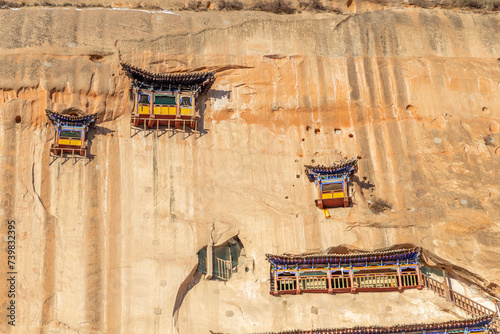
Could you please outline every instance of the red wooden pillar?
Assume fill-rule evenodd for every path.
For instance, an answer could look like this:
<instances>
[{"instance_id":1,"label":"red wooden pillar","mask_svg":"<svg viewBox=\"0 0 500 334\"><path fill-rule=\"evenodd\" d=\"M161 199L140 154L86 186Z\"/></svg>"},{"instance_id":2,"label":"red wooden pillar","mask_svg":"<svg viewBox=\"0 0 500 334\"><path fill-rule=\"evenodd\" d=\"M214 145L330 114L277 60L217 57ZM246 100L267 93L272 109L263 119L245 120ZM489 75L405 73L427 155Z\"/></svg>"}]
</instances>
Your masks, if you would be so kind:
<instances>
[{"instance_id":1,"label":"red wooden pillar","mask_svg":"<svg viewBox=\"0 0 500 334\"><path fill-rule=\"evenodd\" d=\"M350 292L351 294L355 294L356 292L356 288L354 284L354 278L352 266L350 266L349 270L349 274L351 286L351 290Z\"/></svg>"},{"instance_id":2,"label":"red wooden pillar","mask_svg":"<svg viewBox=\"0 0 500 334\"><path fill-rule=\"evenodd\" d=\"M417 265L415 269L417 275L417 279L418 283L417 288L418 290L422 290L423 287L422 276L420 269L420 268L417 263Z\"/></svg>"},{"instance_id":3,"label":"red wooden pillar","mask_svg":"<svg viewBox=\"0 0 500 334\"><path fill-rule=\"evenodd\" d=\"M327 269L327 282L328 294L333 294L332 281L330 269L330 264L328 264Z\"/></svg>"},{"instance_id":4,"label":"red wooden pillar","mask_svg":"<svg viewBox=\"0 0 500 334\"><path fill-rule=\"evenodd\" d=\"M399 260L398 263L397 267L398 281L398 291L401 292L403 291L403 286L402 281L401 270L399 264Z\"/></svg>"},{"instance_id":5,"label":"red wooden pillar","mask_svg":"<svg viewBox=\"0 0 500 334\"><path fill-rule=\"evenodd\" d=\"M296 294L299 295L300 293L300 281L299 268L297 263L296 268Z\"/></svg>"}]
</instances>

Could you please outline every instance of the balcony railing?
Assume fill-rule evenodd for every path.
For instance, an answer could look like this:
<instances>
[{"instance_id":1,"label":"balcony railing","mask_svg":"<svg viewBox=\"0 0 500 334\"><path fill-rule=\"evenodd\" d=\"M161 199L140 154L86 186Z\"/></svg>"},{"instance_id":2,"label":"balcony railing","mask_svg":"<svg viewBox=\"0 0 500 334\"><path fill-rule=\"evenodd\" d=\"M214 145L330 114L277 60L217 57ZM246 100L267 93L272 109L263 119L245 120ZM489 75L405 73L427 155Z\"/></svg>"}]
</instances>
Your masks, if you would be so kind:
<instances>
[{"instance_id":1,"label":"balcony railing","mask_svg":"<svg viewBox=\"0 0 500 334\"><path fill-rule=\"evenodd\" d=\"M399 283L398 274L394 272L386 273L356 274L353 277L353 286L351 286L351 279L349 275L333 275L329 278L327 274L317 275L308 275L300 276L298 280L299 285L297 290L297 276L277 277L277 283L278 293L287 293L295 291L314 292L350 292L352 288L358 289L366 291L389 290L396 290L400 288ZM417 273L407 273L405 272L401 274L401 288L413 288L419 285Z\"/></svg>"}]
</instances>

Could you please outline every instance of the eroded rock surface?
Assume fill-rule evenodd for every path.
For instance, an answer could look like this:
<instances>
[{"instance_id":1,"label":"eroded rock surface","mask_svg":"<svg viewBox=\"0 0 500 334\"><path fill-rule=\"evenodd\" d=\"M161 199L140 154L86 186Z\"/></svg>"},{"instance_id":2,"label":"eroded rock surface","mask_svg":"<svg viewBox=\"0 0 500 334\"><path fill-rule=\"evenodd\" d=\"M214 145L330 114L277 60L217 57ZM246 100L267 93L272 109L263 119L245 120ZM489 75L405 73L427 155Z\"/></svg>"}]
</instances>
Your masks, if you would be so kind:
<instances>
[{"instance_id":1,"label":"eroded rock surface","mask_svg":"<svg viewBox=\"0 0 500 334\"><path fill-rule=\"evenodd\" d=\"M474 273L473 281L499 294L499 179L500 70L499 13L484 14L406 8L347 15L325 14L275 15L263 13L153 13L102 9L24 8L17 10L0 10L0 134L1 218L17 220L18 323L15 329L0 323L1 331L17 333L205 333L209 330L239 332L324 327L445 320L464 315L430 292L411 291L402 294L316 295L273 297L269 295L269 266L263 254L319 252L341 245L354 249L373 250L400 244L420 245L434 256L435 264ZM119 67L121 60L154 72L204 70L218 70L216 83L203 101L203 135L130 135L129 117L133 107L129 81ZM49 152L53 131L45 116L45 108L59 111L67 107L105 113L103 121L90 133L90 162L50 161ZM201 280L190 288L179 307L175 308L178 292L196 267L198 250L209 243L212 227L221 242L236 234L244 245L250 270L241 272L227 283ZM353 183L354 203L352 208L331 210L329 220L313 205L318 191L303 174L303 164L322 164L360 156L358 179ZM376 197L388 201L393 209L375 216L368 207ZM5 313L7 285L3 279L0 288L3 320Z\"/></svg>"}]
</instances>

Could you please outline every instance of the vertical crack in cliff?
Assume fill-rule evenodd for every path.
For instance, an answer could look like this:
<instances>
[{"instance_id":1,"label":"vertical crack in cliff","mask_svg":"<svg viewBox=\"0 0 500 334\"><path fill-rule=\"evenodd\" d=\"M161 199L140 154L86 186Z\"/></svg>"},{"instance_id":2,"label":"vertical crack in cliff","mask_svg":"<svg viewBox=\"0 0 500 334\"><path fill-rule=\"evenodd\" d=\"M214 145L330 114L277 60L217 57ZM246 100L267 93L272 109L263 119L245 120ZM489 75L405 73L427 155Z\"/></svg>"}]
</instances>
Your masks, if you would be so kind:
<instances>
[{"instance_id":1,"label":"vertical crack in cliff","mask_svg":"<svg viewBox=\"0 0 500 334\"><path fill-rule=\"evenodd\" d=\"M85 273L86 277L84 285L85 291L84 306L85 318L89 323L89 331L101 331L103 326L105 296L104 291L105 279L103 267L104 259L103 230L103 226L106 219L100 208L101 203L107 199L106 194L103 199L101 189L108 189L110 185L109 164L110 160L106 160L106 168L107 174L103 181L100 176L95 164L87 166L85 175L79 178L79 182L87 184L89 190L82 195L87 202L87 209L84 214L84 235L83 246L85 250ZM110 148L106 146L106 151L109 152ZM104 181L104 185L100 184Z\"/></svg>"},{"instance_id":2,"label":"vertical crack in cliff","mask_svg":"<svg viewBox=\"0 0 500 334\"><path fill-rule=\"evenodd\" d=\"M31 168L31 181L34 198L38 198L38 202L42 207L46 218L42 222L45 235L45 247L43 253L43 269L42 271L44 274L42 278L43 296L44 301L41 308L41 323L40 332L44 333L44 327L54 320L55 304L54 298L55 294L55 281L56 271L55 267L56 263L56 248L55 233L56 227L59 223L58 218L50 213L43 201L43 198L50 198L51 195L50 182L45 182L41 181L41 187L40 194L37 192L35 182L35 146L32 153L33 161ZM42 155L42 165L48 165L48 155ZM46 151L43 149L42 153Z\"/></svg>"},{"instance_id":3,"label":"vertical crack in cliff","mask_svg":"<svg viewBox=\"0 0 500 334\"><path fill-rule=\"evenodd\" d=\"M158 176L158 146L157 141L158 139L157 134L155 131L153 138L153 194L153 198L154 222L154 226L153 230L154 240L158 240L158 181L159 183Z\"/></svg>"}]
</instances>

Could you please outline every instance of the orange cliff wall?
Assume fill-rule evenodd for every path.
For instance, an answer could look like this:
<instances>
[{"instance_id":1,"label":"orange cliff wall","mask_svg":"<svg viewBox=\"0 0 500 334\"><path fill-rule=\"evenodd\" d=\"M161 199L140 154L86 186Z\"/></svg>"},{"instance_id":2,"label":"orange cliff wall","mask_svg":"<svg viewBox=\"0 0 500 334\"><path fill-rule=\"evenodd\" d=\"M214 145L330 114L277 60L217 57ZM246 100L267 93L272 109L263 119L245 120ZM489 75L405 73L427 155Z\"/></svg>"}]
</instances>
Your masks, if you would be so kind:
<instances>
[{"instance_id":1,"label":"orange cliff wall","mask_svg":"<svg viewBox=\"0 0 500 334\"><path fill-rule=\"evenodd\" d=\"M243 332L363 324L378 322L436 321L450 316L440 301L427 294L422 303L404 301L414 293L338 299L350 307L340 312L329 296L274 298L268 295L269 273L264 253L298 253L318 251L341 245L368 251L403 244L423 246L446 265L476 273L476 283L494 289L499 283L499 166L500 46L497 14L460 13L442 10L398 9L349 15L309 14L283 16L261 13L149 13L132 11L23 8L17 11L1 10L0 53L0 178L1 217L18 221L18 326L0 328L13 333L51 332L64 333L189 333L215 331ZM202 102L204 136L130 134L129 116L133 108L128 79L118 65L122 60L151 71L217 70L217 81ZM62 163L48 158L53 131L44 114L46 108L58 111L71 106L91 112L105 111L104 119L90 135L91 161ZM303 164L328 164L341 158L361 156L352 209L333 209L329 220L314 206L316 187L305 179ZM208 244L213 227L217 243L239 234L250 270L239 274L228 283L201 281L194 285L188 278L197 264L196 251ZM375 216L367 206L375 197L389 201L393 209ZM363 305L376 303L381 297L392 309L374 307L368 317ZM5 304L7 284L1 283L0 301ZM178 292L190 289L179 301ZM15 124L15 115L21 115L21 124ZM311 315L312 306L321 308Z\"/></svg>"}]
</instances>

